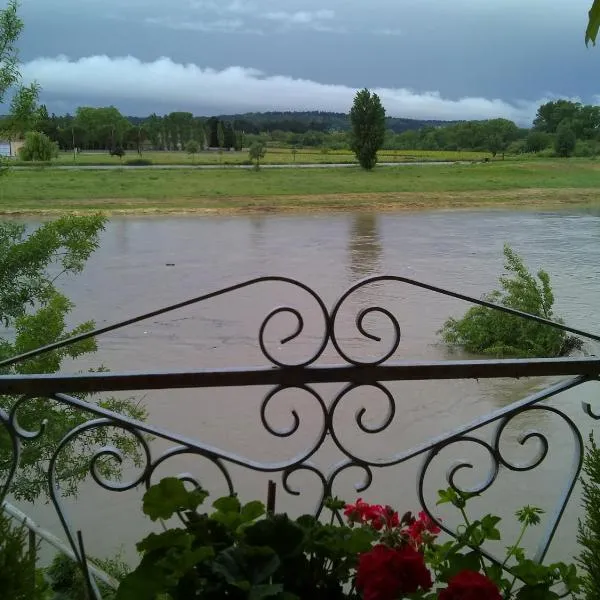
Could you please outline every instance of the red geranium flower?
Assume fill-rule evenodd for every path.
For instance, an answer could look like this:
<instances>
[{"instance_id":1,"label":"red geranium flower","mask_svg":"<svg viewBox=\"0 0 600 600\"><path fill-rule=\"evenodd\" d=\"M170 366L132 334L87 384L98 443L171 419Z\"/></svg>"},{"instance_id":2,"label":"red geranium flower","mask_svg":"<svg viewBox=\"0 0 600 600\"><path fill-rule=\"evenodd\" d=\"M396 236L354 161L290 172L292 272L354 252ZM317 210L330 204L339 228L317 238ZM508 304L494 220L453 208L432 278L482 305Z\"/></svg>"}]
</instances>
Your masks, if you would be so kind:
<instances>
[{"instance_id":1,"label":"red geranium flower","mask_svg":"<svg viewBox=\"0 0 600 600\"><path fill-rule=\"evenodd\" d=\"M371 508L369 504L362 501L362 498L359 498L355 504L349 504L345 506L344 514L351 522L355 522L364 523L366 514L369 510Z\"/></svg>"},{"instance_id":2,"label":"red geranium flower","mask_svg":"<svg viewBox=\"0 0 600 600\"><path fill-rule=\"evenodd\" d=\"M422 541L422 534L425 532L435 535L439 534L441 530L437 524L424 512L420 512L419 517L413 524L408 527L407 532L410 537L416 544L420 544Z\"/></svg>"},{"instance_id":3,"label":"red geranium flower","mask_svg":"<svg viewBox=\"0 0 600 600\"><path fill-rule=\"evenodd\" d=\"M462 571L449 581L448 587L439 594L439 600L503 600L497 585L483 574L473 571Z\"/></svg>"},{"instance_id":4,"label":"red geranium flower","mask_svg":"<svg viewBox=\"0 0 600 600\"><path fill-rule=\"evenodd\" d=\"M420 589L429 590L432 586L431 576L425 564L423 555L410 546L405 546L401 548L392 548L381 544L375 546L372 550L360 556L356 579L357 590L362 591L364 600L394 600L407 594L416 592Z\"/></svg>"},{"instance_id":5,"label":"red geranium flower","mask_svg":"<svg viewBox=\"0 0 600 600\"><path fill-rule=\"evenodd\" d=\"M388 506L384 507L381 505L371 505L364 502L359 498L356 503L347 505L344 511L345 516L352 522L357 522L363 524L368 524L378 531L382 529L384 525L390 528L399 526L399 518L398 513Z\"/></svg>"}]
</instances>

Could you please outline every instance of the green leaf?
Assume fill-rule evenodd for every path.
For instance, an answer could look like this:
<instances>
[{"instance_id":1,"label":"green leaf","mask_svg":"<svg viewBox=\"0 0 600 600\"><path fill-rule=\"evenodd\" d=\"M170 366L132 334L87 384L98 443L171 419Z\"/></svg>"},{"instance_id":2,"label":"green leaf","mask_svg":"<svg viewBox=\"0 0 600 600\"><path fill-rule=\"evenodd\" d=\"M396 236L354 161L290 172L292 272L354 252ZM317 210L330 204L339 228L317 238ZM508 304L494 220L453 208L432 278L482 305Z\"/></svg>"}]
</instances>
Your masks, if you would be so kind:
<instances>
[{"instance_id":1,"label":"green leaf","mask_svg":"<svg viewBox=\"0 0 600 600\"><path fill-rule=\"evenodd\" d=\"M540 516L544 514L545 511L543 509L536 507L527 505L521 509L516 512L516 516L519 522L528 526L533 526L538 525L541 521Z\"/></svg>"},{"instance_id":2,"label":"green leaf","mask_svg":"<svg viewBox=\"0 0 600 600\"><path fill-rule=\"evenodd\" d=\"M593 4L588 13L589 20L585 35L585 42L587 46L590 40L595 47L598 31L600 27L600 0L594 0Z\"/></svg>"},{"instance_id":3,"label":"green leaf","mask_svg":"<svg viewBox=\"0 0 600 600\"><path fill-rule=\"evenodd\" d=\"M175 547L190 548L194 538L185 530L180 528L178 529L171 529L159 534L152 533L136 545L139 552L147 553L163 549L168 549Z\"/></svg>"},{"instance_id":4,"label":"green leaf","mask_svg":"<svg viewBox=\"0 0 600 600\"><path fill-rule=\"evenodd\" d=\"M346 502L335 497L329 497L325 499L324 506L329 510L334 511L339 511L343 510L346 506Z\"/></svg>"},{"instance_id":5,"label":"green leaf","mask_svg":"<svg viewBox=\"0 0 600 600\"><path fill-rule=\"evenodd\" d=\"M248 597L248 600L260 600L264 598L272 597L278 595L282 593L284 588L282 584L263 584L261 585L253 586L250 590Z\"/></svg>"},{"instance_id":6,"label":"green leaf","mask_svg":"<svg viewBox=\"0 0 600 600\"><path fill-rule=\"evenodd\" d=\"M312 515L303 515L296 519L296 523L301 527L306 530L312 529L319 524L318 520Z\"/></svg>"},{"instance_id":7,"label":"green leaf","mask_svg":"<svg viewBox=\"0 0 600 600\"><path fill-rule=\"evenodd\" d=\"M462 571L479 571L481 567L480 555L477 551L473 551L466 554L458 554L452 555L449 559L449 565L444 574L446 581L447 581L457 574Z\"/></svg>"},{"instance_id":8,"label":"green leaf","mask_svg":"<svg viewBox=\"0 0 600 600\"><path fill-rule=\"evenodd\" d=\"M218 499L213 503L213 507L218 511L224 513L232 513L239 514L241 509L241 504L239 500L236 496L227 496Z\"/></svg>"},{"instance_id":9,"label":"green leaf","mask_svg":"<svg viewBox=\"0 0 600 600\"><path fill-rule=\"evenodd\" d=\"M368 550L376 538L376 534L371 529L365 528L356 528L350 530L348 535L345 539L344 547L348 554L351 555L362 553Z\"/></svg>"},{"instance_id":10,"label":"green leaf","mask_svg":"<svg viewBox=\"0 0 600 600\"><path fill-rule=\"evenodd\" d=\"M266 511L263 503L259 501L254 501L248 503L242 507L241 512L242 521L245 523L251 522L259 518L264 515Z\"/></svg>"},{"instance_id":11,"label":"green leaf","mask_svg":"<svg viewBox=\"0 0 600 600\"><path fill-rule=\"evenodd\" d=\"M165 581L160 572L151 564L148 569L138 569L126 576L120 584L115 596L115 600L155 600L156 596L165 591Z\"/></svg>"},{"instance_id":12,"label":"green leaf","mask_svg":"<svg viewBox=\"0 0 600 600\"><path fill-rule=\"evenodd\" d=\"M177 512L188 511L192 511L202 504L208 495L204 490L198 489L189 492L182 481L176 478L165 478L158 484L150 488L145 494L143 500L143 512L154 521L161 519L169 519Z\"/></svg>"},{"instance_id":13,"label":"green leaf","mask_svg":"<svg viewBox=\"0 0 600 600\"><path fill-rule=\"evenodd\" d=\"M496 541L501 539L501 535L499 530L496 526L501 520L501 518L496 516L488 515L481 520L481 528L486 539L489 540Z\"/></svg>"},{"instance_id":14,"label":"green leaf","mask_svg":"<svg viewBox=\"0 0 600 600\"><path fill-rule=\"evenodd\" d=\"M458 497L458 496L455 490L450 488L443 490L438 490L438 498L437 505L449 503L454 504Z\"/></svg>"},{"instance_id":15,"label":"green leaf","mask_svg":"<svg viewBox=\"0 0 600 600\"><path fill-rule=\"evenodd\" d=\"M537 585L533 586L526 586L520 589L517 594L516 600L557 600L561 597L556 593L552 591L546 585Z\"/></svg>"},{"instance_id":16,"label":"green leaf","mask_svg":"<svg viewBox=\"0 0 600 600\"><path fill-rule=\"evenodd\" d=\"M251 585L257 585L267 582L277 570L281 564L278 556L269 548L232 547L220 553L211 564L212 571L219 574L230 584L244 588L248 584L248 590Z\"/></svg>"},{"instance_id":17,"label":"green leaf","mask_svg":"<svg viewBox=\"0 0 600 600\"><path fill-rule=\"evenodd\" d=\"M486 571L488 576L500 587L504 576L504 572L501 566L496 563L492 563L486 567Z\"/></svg>"},{"instance_id":18,"label":"green leaf","mask_svg":"<svg viewBox=\"0 0 600 600\"><path fill-rule=\"evenodd\" d=\"M275 515L275 516L258 522L247 528L244 533L245 541L252 546L267 546L271 548L281 557L287 557L301 552L305 535L303 529L298 525L289 519L288 515Z\"/></svg>"}]
</instances>

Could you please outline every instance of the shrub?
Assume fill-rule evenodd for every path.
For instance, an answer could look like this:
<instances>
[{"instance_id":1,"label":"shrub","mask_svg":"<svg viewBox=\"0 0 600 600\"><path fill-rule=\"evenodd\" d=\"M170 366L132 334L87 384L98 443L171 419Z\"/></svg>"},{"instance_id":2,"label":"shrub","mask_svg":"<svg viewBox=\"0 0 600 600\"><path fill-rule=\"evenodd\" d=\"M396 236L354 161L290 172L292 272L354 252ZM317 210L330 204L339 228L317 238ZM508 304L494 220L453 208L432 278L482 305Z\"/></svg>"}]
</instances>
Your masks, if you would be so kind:
<instances>
[{"instance_id":1,"label":"shrub","mask_svg":"<svg viewBox=\"0 0 600 600\"><path fill-rule=\"evenodd\" d=\"M58 157L59 150L57 144L44 134L36 131L26 133L24 144L19 151L19 158L24 161L28 162L37 161L49 162L54 158Z\"/></svg>"},{"instance_id":2,"label":"shrub","mask_svg":"<svg viewBox=\"0 0 600 600\"><path fill-rule=\"evenodd\" d=\"M578 157L594 157L598 155L598 147L597 143L593 140L589 140L585 141L581 140L577 140L574 153Z\"/></svg>"},{"instance_id":3,"label":"shrub","mask_svg":"<svg viewBox=\"0 0 600 600\"><path fill-rule=\"evenodd\" d=\"M267 150L265 144L261 142L255 142L250 146L249 153L249 158L254 164L256 170L260 169L260 161L265 155Z\"/></svg>"},{"instance_id":4,"label":"shrub","mask_svg":"<svg viewBox=\"0 0 600 600\"><path fill-rule=\"evenodd\" d=\"M469 309L462 319L449 318L439 332L444 342L450 345L462 346L467 352L503 357L554 357L564 355L576 348L581 348L583 342L578 338L569 336L563 331L538 322L508 314L499 310L478 305ZM507 245L504 246L505 268L509 274L498 278L503 291L495 290L483 297L487 301L561 323L560 319L554 318L552 309L554 301L549 275L541 269L537 274L537 279L527 271L522 259Z\"/></svg>"},{"instance_id":5,"label":"shrub","mask_svg":"<svg viewBox=\"0 0 600 600\"><path fill-rule=\"evenodd\" d=\"M577 540L582 549L577 561L584 573L583 580L584 599L589 600L597 600L600 596L600 452L591 434L584 461L583 469L586 477L582 479L582 502L585 513L583 520L579 519Z\"/></svg>"},{"instance_id":6,"label":"shrub","mask_svg":"<svg viewBox=\"0 0 600 600\"><path fill-rule=\"evenodd\" d=\"M126 153L124 149L120 146L115 146L117 147L111 148L109 152L110 156L116 156L122 159L122 158Z\"/></svg>"},{"instance_id":7,"label":"shrub","mask_svg":"<svg viewBox=\"0 0 600 600\"><path fill-rule=\"evenodd\" d=\"M569 157L573 155L576 147L576 134L567 122L562 122L558 127L555 138L554 147L556 155L560 157Z\"/></svg>"},{"instance_id":8,"label":"shrub","mask_svg":"<svg viewBox=\"0 0 600 600\"><path fill-rule=\"evenodd\" d=\"M551 141L550 137L547 133L539 131L533 130L529 132L525 141L525 148L526 152L533 153L537 153L545 149L549 146Z\"/></svg>"},{"instance_id":9,"label":"shrub","mask_svg":"<svg viewBox=\"0 0 600 600\"><path fill-rule=\"evenodd\" d=\"M124 164L127 166L148 166L153 164L153 161L151 159L141 158L136 158L132 159L126 160Z\"/></svg>"},{"instance_id":10,"label":"shrub","mask_svg":"<svg viewBox=\"0 0 600 600\"><path fill-rule=\"evenodd\" d=\"M0 509L0 597L10 600L44 600L47 596L47 589L40 571L35 570L35 556L30 555L27 543L27 532L24 526L18 526Z\"/></svg>"},{"instance_id":11,"label":"shrub","mask_svg":"<svg viewBox=\"0 0 600 600\"><path fill-rule=\"evenodd\" d=\"M54 600L80 600L86 597L86 584L81 569L77 563L62 553L56 555L51 564L45 572L51 589L57 596ZM130 569L119 553L114 558L104 559L90 559L91 562L118 581L122 581L129 573ZM98 587L103 600L114 600L116 592L105 584L98 582Z\"/></svg>"}]
</instances>

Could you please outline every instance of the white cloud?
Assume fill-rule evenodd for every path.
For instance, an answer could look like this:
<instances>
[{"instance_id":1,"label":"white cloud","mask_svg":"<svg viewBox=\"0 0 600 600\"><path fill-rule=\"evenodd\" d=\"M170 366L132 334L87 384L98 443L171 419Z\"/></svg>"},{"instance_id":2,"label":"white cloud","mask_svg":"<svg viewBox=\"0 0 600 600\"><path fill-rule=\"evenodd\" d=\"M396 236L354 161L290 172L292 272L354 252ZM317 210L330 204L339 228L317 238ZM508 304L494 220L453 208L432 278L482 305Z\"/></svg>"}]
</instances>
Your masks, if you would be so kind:
<instances>
[{"instance_id":1,"label":"white cloud","mask_svg":"<svg viewBox=\"0 0 600 600\"><path fill-rule=\"evenodd\" d=\"M334 11L325 9L314 11L303 11L289 12L281 11L265 13L263 16L268 20L275 21L290 25L309 25L318 22L335 19L335 15Z\"/></svg>"},{"instance_id":2,"label":"white cloud","mask_svg":"<svg viewBox=\"0 0 600 600\"><path fill-rule=\"evenodd\" d=\"M221 14L237 14L241 15L254 13L256 9L252 3L239 0L233 0L229 3L213 0L190 0L189 7L192 9L203 12L215 12Z\"/></svg>"},{"instance_id":3,"label":"white cloud","mask_svg":"<svg viewBox=\"0 0 600 600\"><path fill-rule=\"evenodd\" d=\"M283 76L270 76L254 69L235 66L219 71L190 64L178 64L166 57L147 64L133 57L112 58L105 56L93 56L73 61L64 56L55 58L41 58L24 64L22 72L26 81L37 80L45 91L60 99L76 102L81 98L97 98L99 104L117 104L124 100L150 104L171 105L173 110L184 109L200 112L207 106L222 112L278 110L319 110L345 112L349 111L356 89L342 85L333 85ZM473 97L454 99L445 98L437 91L421 93L402 88L376 88L390 116L429 119L480 119L505 117L525 125L531 121L538 106L545 98L530 102L508 102L504 100Z\"/></svg>"},{"instance_id":4,"label":"white cloud","mask_svg":"<svg viewBox=\"0 0 600 600\"><path fill-rule=\"evenodd\" d=\"M391 28L384 28L382 29L378 29L373 31L374 35L387 36L392 36L396 37L399 36L403 36L404 34L403 30L399 29Z\"/></svg>"},{"instance_id":5,"label":"white cloud","mask_svg":"<svg viewBox=\"0 0 600 600\"><path fill-rule=\"evenodd\" d=\"M238 19L221 19L213 21L185 21L172 19L171 17L149 17L144 20L146 24L163 26L170 29L181 30L211 32L224 33L241 32L244 24L242 20Z\"/></svg>"}]
</instances>

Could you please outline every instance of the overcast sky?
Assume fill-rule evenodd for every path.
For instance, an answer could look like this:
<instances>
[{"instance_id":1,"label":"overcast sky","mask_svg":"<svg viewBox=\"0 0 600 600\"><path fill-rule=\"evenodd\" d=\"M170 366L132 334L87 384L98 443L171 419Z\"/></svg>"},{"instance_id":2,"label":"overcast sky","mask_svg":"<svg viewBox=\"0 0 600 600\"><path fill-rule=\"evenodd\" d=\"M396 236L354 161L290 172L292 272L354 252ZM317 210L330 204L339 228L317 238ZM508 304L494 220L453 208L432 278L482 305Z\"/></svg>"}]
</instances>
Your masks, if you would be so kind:
<instances>
[{"instance_id":1,"label":"overcast sky","mask_svg":"<svg viewBox=\"0 0 600 600\"><path fill-rule=\"evenodd\" d=\"M43 98L52 112L64 113L79 105L115 105L128 115L189 110L198 115L265 110L328 110L348 112L356 88L367 87L378 90L390 115L400 117L448 119L507 117L526 124L541 101L559 96L593 102L600 91L600 48L586 48L583 40L590 0L303 0L22 0L21 13L27 25L20 45L25 80L37 79L43 88Z\"/></svg>"}]
</instances>

